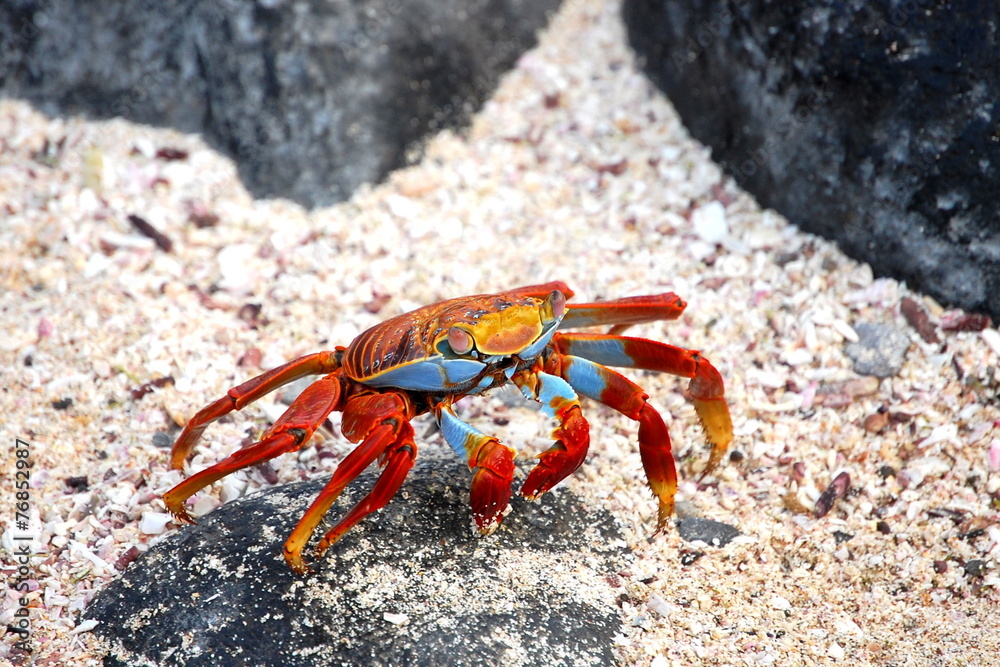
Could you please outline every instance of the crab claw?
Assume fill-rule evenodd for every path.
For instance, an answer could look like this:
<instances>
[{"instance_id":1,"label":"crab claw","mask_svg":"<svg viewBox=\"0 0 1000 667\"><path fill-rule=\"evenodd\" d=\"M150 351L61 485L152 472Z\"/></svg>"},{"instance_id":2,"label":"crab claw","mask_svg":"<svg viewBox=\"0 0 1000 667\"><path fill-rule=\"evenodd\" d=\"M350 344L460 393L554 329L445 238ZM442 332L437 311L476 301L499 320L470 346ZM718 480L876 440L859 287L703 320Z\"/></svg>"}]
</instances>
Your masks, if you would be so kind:
<instances>
[{"instance_id":1,"label":"crab claw","mask_svg":"<svg viewBox=\"0 0 1000 667\"><path fill-rule=\"evenodd\" d=\"M470 491L470 501L476 526L481 534L488 535L495 531L504 517L509 511L509 503L514 470L514 454L512 450L495 439L490 438L477 449L475 460L470 462L470 467L475 470Z\"/></svg>"},{"instance_id":2,"label":"crab claw","mask_svg":"<svg viewBox=\"0 0 1000 667\"><path fill-rule=\"evenodd\" d=\"M483 535L493 533L508 512L514 469L515 450L484 434L463 421L456 415L451 405L444 403L436 407L435 411L442 434L454 451L467 460L470 470L474 472L470 492L470 502L477 528Z\"/></svg>"},{"instance_id":3,"label":"crab claw","mask_svg":"<svg viewBox=\"0 0 1000 667\"><path fill-rule=\"evenodd\" d=\"M521 494L531 500L536 499L574 472L585 460L589 446L589 425L582 415L579 404L575 402L564 411L557 412L561 425L552 433L557 442L539 456L539 462L529 474L522 487Z\"/></svg>"}]
</instances>

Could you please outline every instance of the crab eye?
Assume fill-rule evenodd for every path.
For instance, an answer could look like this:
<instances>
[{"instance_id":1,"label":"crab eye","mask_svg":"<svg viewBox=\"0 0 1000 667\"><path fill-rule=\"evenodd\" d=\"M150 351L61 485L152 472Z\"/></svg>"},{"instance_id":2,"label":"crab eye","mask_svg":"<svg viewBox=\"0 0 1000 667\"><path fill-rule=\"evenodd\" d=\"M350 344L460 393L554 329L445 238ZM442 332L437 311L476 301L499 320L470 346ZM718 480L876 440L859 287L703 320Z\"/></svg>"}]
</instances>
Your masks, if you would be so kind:
<instances>
[{"instance_id":1,"label":"crab eye","mask_svg":"<svg viewBox=\"0 0 1000 667\"><path fill-rule=\"evenodd\" d=\"M546 300L542 314L543 322L547 324L550 322L561 319L565 312L566 304L566 297L562 292L555 290L549 294Z\"/></svg>"},{"instance_id":2,"label":"crab eye","mask_svg":"<svg viewBox=\"0 0 1000 667\"><path fill-rule=\"evenodd\" d=\"M449 345L454 352L458 354L465 354L472 350L474 341L472 337L468 332L456 327L451 327L448 332L447 340Z\"/></svg>"}]
</instances>

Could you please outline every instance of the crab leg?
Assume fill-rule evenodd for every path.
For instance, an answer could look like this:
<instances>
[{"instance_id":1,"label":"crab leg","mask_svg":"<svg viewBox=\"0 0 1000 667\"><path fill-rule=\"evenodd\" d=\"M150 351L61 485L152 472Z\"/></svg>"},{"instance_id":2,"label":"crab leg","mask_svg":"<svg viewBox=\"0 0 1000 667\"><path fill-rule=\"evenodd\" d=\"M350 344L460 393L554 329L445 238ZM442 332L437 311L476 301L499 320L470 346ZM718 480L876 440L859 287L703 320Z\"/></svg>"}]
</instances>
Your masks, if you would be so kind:
<instances>
[{"instance_id":1,"label":"crab leg","mask_svg":"<svg viewBox=\"0 0 1000 667\"><path fill-rule=\"evenodd\" d=\"M201 410L189 420L183 431L174 444L171 451L171 468L181 469L186 458L208 425L234 410L239 410L277 388L309 375L326 375L339 368L339 352L324 351L307 355L270 370L229 390L226 395Z\"/></svg>"},{"instance_id":2,"label":"crab leg","mask_svg":"<svg viewBox=\"0 0 1000 667\"><path fill-rule=\"evenodd\" d=\"M553 281L542 284L518 287L510 291L511 293L543 299L547 297L552 291L561 291L567 300L573 297L574 291L568 287L564 281Z\"/></svg>"},{"instance_id":3,"label":"crab leg","mask_svg":"<svg viewBox=\"0 0 1000 667\"><path fill-rule=\"evenodd\" d=\"M629 297L605 302L567 304L567 311L562 323L561 328L574 328L608 324L613 325L611 333L620 333L631 325L650 322L677 319L686 307L686 303L674 293Z\"/></svg>"},{"instance_id":4,"label":"crab leg","mask_svg":"<svg viewBox=\"0 0 1000 667\"><path fill-rule=\"evenodd\" d=\"M198 491L231 473L272 459L284 453L298 449L310 438L315 430L339 404L341 397L341 384L338 378L328 376L310 385L289 407L286 411L268 430L259 442L239 450L223 460L181 482L164 494L163 499L169 510L179 522L195 523L184 506L186 500Z\"/></svg>"},{"instance_id":5,"label":"crab leg","mask_svg":"<svg viewBox=\"0 0 1000 667\"><path fill-rule=\"evenodd\" d=\"M533 468L522 486L521 492L526 498L536 499L575 471L585 460L589 447L589 425L582 415L577 394L566 380L539 370L517 372L512 379L521 389L525 396L541 402L543 412L558 420L559 426L551 433L555 443L539 456L539 463Z\"/></svg>"},{"instance_id":6,"label":"crab leg","mask_svg":"<svg viewBox=\"0 0 1000 667\"><path fill-rule=\"evenodd\" d=\"M717 467L733 438L733 429L729 410L725 400L723 380L716 368L696 351L683 349L655 341L607 334L557 333L552 342L559 354L582 357L597 364L658 371L692 379L689 385L691 398L712 449L704 474L708 474Z\"/></svg>"},{"instance_id":7,"label":"crab leg","mask_svg":"<svg viewBox=\"0 0 1000 667\"><path fill-rule=\"evenodd\" d=\"M648 395L638 386L620 374L599 364L580 357L559 355L551 358L548 363L549 370L560 373L578 393L607 405L639 423L638 439L640 455L649 485L659 501L658 516L658 527L662 528L672 514L677 487L677 477L669 434L661 416L647 401Z\"/></svg>"},{"instance_id":8,"label":"crab leg","mask_svg":"<svg viewBox=\"0 0 1000 667\"><path fill-rule=\"evenodd\" d=\"M467 460L470 470L474 471L470 492L470 501L475 522L480 533L489 534L495 531L508 509L514 470L515 451L495 438L484 434L460 419L449 403L442 403L434 409L439 426L445 439L456 453Z\"/></svg>"},{"instance_id":9,"label":"crab leg","mask_svg":"<svg viewBox=\"0 0 1000 667\"><path fill-rule=\"evenodd\" d=\"M404 395L396 393L359 395L349 400L344 410L342 429L346 437L353 442L362 442L339 465L330 480L305 513L285 543L284 554L287 562L296 572L303 573L308 570L302 558L302 551L323 517L345 488L375 460L380 459L384 469L372 490L357 503L322 539L314 551L317 557L339 540L342 535L367 515L387 504L398 491L413 464L416 454L413 429L409 420L415 415L412 405Z\"/></svg>"}]
</instances>

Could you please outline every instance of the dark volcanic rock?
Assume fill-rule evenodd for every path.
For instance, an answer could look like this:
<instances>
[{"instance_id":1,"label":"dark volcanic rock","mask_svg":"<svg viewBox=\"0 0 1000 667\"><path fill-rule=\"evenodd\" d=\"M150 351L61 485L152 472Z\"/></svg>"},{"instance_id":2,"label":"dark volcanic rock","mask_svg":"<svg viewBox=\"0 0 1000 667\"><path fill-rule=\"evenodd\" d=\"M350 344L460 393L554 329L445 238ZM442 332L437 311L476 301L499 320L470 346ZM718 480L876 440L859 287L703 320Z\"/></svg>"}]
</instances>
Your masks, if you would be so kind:
<instances>
[{"instance_id":1,"label":"dark volcanic rock","mask_svg":"<svg viewBox=\"0 0 1000 667\"><path fill-rule=\"evenodd\" d=\"M473 536L468 501L468 470L458 462L424 458L416 465L398 498L351 530L305 578L295 575L285 564L280 548L295 523L324 483L319 481L280 486L227 504L160 543L95 598L85 615L100 622L95 631L113 647L104 665L222 666L439 665L604 665L613 663L612 644L620 625L616 600L623 590L608 583L626 564L625 544L608 512L585 506L567 490L557 490L535 504L517 500L499 532L485 539ZM366 474L347 490L329 514L339 516L371 486L375 475Z\"/></svg>"},{"instance_id":2,"label":"dark volcanic rock","mask_svg":"<svg viewBox=\"0 0 1000 667\"><path fill-rule=\"evenodd\" d=\"M360 183L376 181L404 163L406 147L432 130L463 122L491 93L500 77L533 41L558 1L383 0L333 3L322 0L164 0L156 2L105 0L5 0L0 6L0 95L26 98L48 114L81 114L101 118L121 116L130 120L203 133L212 144L236 159L242 179L255 196L284 196L308 205L324 205L347 198Z\"/></svg>"},{"instance_id":3,"label":"dark volcanic rock","mask_svg":"<svg viewBox=\"0 0 1000 667\"><path fill-rule=\"evenodd\" d=\"M714 520L698 517L684 517L677 520L677 528L681 538L689 542L702 542L709 546L720 547L727 545L742 533L736 527Z\"/></svg>"},{"instance_id":4,"label":"dark volcanic rock","mask_svg":"<svg viewBox=\"0 0 1000 667\"><path fill-rule=\"evenodd\" d=\"M692 134L712 148L715 159L765 206L775 208L804 229L836 240L847 254L870 263L878 274L896 277L946 303L1000 317L1000 153L1000 4L964 0L944 4L923 0L811 0L795 3L706 0L626 0L624 12L631 42L652 79L669 95Z\"/></svg>"}]
</instances>

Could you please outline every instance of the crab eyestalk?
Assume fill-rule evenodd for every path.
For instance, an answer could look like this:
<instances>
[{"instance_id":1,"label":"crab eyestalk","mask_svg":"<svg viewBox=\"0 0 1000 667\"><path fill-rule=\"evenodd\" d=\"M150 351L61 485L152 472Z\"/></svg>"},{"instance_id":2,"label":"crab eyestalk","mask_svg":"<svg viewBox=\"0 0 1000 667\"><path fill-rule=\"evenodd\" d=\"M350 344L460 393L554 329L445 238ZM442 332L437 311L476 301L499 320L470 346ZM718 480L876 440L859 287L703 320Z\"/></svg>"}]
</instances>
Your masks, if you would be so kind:
<instances>
[{"instance_id":1,"label":"crab eyestalk","mask_svg":"<svg viewBox=\"0 0 1000 667\"><path fill-rule=\"evenodd\" d=\"M562 318L566 311L566 306L567 298L560 290L553 290L543 303L541 310L541 320L544 325L548 325Z\"/></svg>"}]
</instances>

